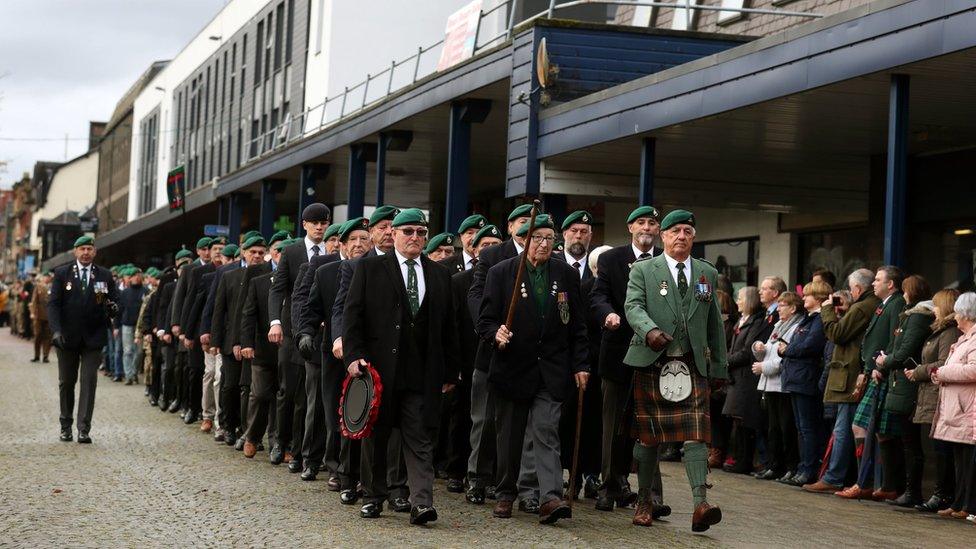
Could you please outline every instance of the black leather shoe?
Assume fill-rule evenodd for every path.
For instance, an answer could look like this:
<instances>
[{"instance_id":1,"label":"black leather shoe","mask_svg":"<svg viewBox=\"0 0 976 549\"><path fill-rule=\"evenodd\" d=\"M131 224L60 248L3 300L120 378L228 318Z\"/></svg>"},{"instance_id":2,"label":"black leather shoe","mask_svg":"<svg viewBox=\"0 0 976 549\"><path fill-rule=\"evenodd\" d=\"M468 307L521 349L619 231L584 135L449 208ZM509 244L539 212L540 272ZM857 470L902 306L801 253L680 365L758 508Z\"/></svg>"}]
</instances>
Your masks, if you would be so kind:
<instances>
[{"instance_id":1,"label":"black leather shoe","mask_svg":"<svg viewBox=\"0 0 976 549\"><path fill-rule=\"evenodd\" d=\"M310 466L305 468L302 472L300 476L301 480L306 481L313 481L317 479L318 467ZM288 467L290 468L291 463Z\"/></svg>"},{"instance_id":2,"label":"black leather shoe","mask_svg":"<svg viewBox=\"0 0 976 549\"><path fill-rule=\"evenodd\" d=\"M298 473L303 471L303 461L301 458L295 457L288 464L288 469L290 473Z\"/></svg>"},{"instance_id":3,"label":"black leather shoe","mask_svg":"<svg viewBox=\"0 0 976 549\"><path fill-rule=\"evenodd\" d=\"M447 480L446 487L447 491L453 493L464 493L464 483L463 479L456 479L452 478Z\"/></svg>"},{"instance_id":4,"label":"black leather shoe","mask_svg":"<svg viewBox=\"0 0 976 549\"><path fill-rule=\"evenodd\" d=\"M234 445L234 449L237 451L242 451L245 443L246 442L245 438L242 436L235 441Z\"/></svg>"},{"instance_id":5,"label":"black leather shoe","mask_svg":"<svg viewBox=\"0 0 976 549\"><path fill-rule=\"evenodd\" d=\"M395 512L400 513L405 513L411 511L411 505L408 499L403 497L397 497L393 498L389 501L391 509Z\"/></svg>"},{"instance_id":6,"label":"black leather shoe","mask_svg":"<svg viewBox=\"0 0 976 549\"><path fill-rule=\"evenodd\" d=\"M681 460L681 455L680 451L677 446L673 444L669 444L660 454L660 461L676 462Z\"/></svg>"},{"instance_id":7,"label":"black leather shoe","mask_svg":"<svg viewBox=\"0 0 976 549\"><path fill-rule=\"evenodd\" d=\"M886 500L886 503L899 507L909 508L921 504L921 499L907 491L894 499Z\"/></svg>"},{"instance_id":8,"label":"black leather shoe","mask_svg":"<svg viewBox=\"0 0 976 549\"><path fill-rule=\"evenodd\" d=\"M327 482L327 489L332 492L339 492L341 489L341 483L338 477L334 476L330 476Z\"/></svg>"},{"instance_id":9,"label":"black leather shoe","mask_svg":"<svg viewBox=\"0 0 976 549\"><path fill-rule=\"evenodd\" d=\"M587 475L584 480L583 493L583 497L587 499L597 499L601 485L601 484L598 478L594 475Z\"/></svg>"},{"instance_id":10,"label":"black leather shoe","mask_svg":"<svg viewBox=\"0 0 976 549\"><path fill-rule=\"evenodd\" d=\"M92 440L88 434L88 433L83 432L79 432L78 435L77 440L79 444L91 444Z\"/></svg>"},{"instance_id":11,"label":"black leather shoe","mask_svg":"<svg viewBox=\"0 0 976 549\"><path fill-rule=\"evenodd\" d=\"M798 474L793 477L784 483L791 486L800 487L811 482L811 476L804 474Z\"/></svg>"},{"instance_id":12,"label":"black leather shoe","mask_svg":"<svg viewBox=\"0 0 976 549\"><path fill-rule=\"evenodd\" d=\"M284 458L284 454L282 448L278 445L274 445L270 451L269 456L270 463L273 465L281 464Z\"/></svg>"},{"instance_id":13,"label":"black leather shoe","mask_svg":"<svg viewBox=\"0 0 976 549\"><path fill-rule=\"evenodd\" d=\"M382 503L366 503L361 507L360 514L361 518L376 518L380 517L382 510Z\"/></svg>"},{"instance_id":14,"label":"black leather shoe","mask_svg":"<svg viewBox=\"0 0 976 549\"><path fill-rule=\"evenodd\" d=\"M933 513L948 508L951 502L948 498L944 498L938 494L933 494L929 500L924 503L915 506L915 509L919 511Z\"/></svg>"},{"instance_id":15,"label":"black leather shoe","mask_svg":"<svg viewBox=\"0 0 976 549\"><path fill-rule=\"evenodd\" d=\"M595 506L596 509L602 511L613 511L615 502L613 498L605 494L599 494L596 501Z\"/></svg>"},{"instance_id":16,"label":"black leather shoe","mask_svg":"<svg viewBox=\"0 0 976 549\"><path fill-rule=\"evenodd\" d=\"M157 404L157 405L161 411L165 412L167 409L169 405L169 403L161 397L160 398Z\"/></svg>"},{"instance_id":17,"label":"black leather shoe","mask_svg":"<svg viewBox=\"0 0 976 549\"><path fill-rule=\"evenodd\" d=\"M69 428L60 432L59 440L63 442L70 442L73 440L73 436L72 432Z\"/></svg>"},{"instance_id":18,"label":"black leather shoe","mask_svg":"<svg viewBox=\"0 0 976 549\"><path fill-rule=\"evenodd\" d=\"M158 401L156 398L152 397L150 397L149 401L149 405L153 407L155 407L158 405Z\"/></svg>"},{"instance_id":19,"label":"black leather shoe","mask_svg":"<svg viewBox=\"0 0 976 549\"><path fill-rule=\"evenodd\" d=\"M195 423L197 420L197 414L192 410L187 412L184 416L183 421L187 425Z\"/></svg>"},{"instance_id":20,"label":"black leather shoe","mask_svg":"<svg viewBox=\"0 0 976 549\"><path fill-rule=\"evenodd\" d=\"M40 361L40 358L38 357L34 357L28 362L35 363L36 363Z\"/></svg>"},{"instance_id":21,"label":"black leather shoe","mask_svg":"<svg viewBox=\"0 0 976 549\"><path fill-rule=\"evenodd\" d=\"M754 477L760 480L775 480L781 477L781 476L778 472L771 469L768 469L758 474Z\"/></svg>"},{"instance_id":22,"label":"black leather shoe","mask_svg":"<svg viewBox=\"0 0 976 549\"><path fill-rule=\"evenodd\" d=\"M518 507L519 511L530 514L538 514L539 510L539 504L538 500L532 499L524 499L519 501Z\"/></svg>"},{"instance_id":23,"label":"black leather shoe","mask_svg":"<svg viewBox=\"0 0 976 549\"><path fill-rule=\"evenodd\" d=\"M468 503L479 505L484 504L485 500L485 489L477 486L472 486L466 493L465 498Z\"/></svg>"},{"instance_id":24,"label":"black leather shoe","mask_svg":"<svg viewBox=\"0 0 976 549\"><path fill-rule=\"evenodd\" d=\"M174 400L169 406L167 410L167 411L171 413L175 413L179 411L180 409L180 403L178 400Z\"/></svg>"},{"instance_id":25,"label":"black leather shoe","mask_svg":"<svg viewBox=\"0 0 976 549\"><path fill-rule=\"evenodd\" d=\"M657 519L669 516L673 512L670 506L660 503L652 503L652 518L656 520Z\"/></svg>"},{"instance_id":26,"label":"black leather shoe","mask_svg":"<svg viewBox=\"0 0 976 549\"><path fill-rule=\"evenodd\" d=\"M628 508L635 504L638 498L638 494L632 491L628 488L627 490L620 495L614 498L616 503L617 507L624 508Z\"/></svg>"},{"instance_id":27,"label":"black leather shoe","mask_svg":"<svg viewBox=\"0 0 976 549\"><path fill-rule=\"evenodd\" d=\"M485 488L485 495L486 499L493 500L497 500L496 493L496 488L494 485L490 485Z\"/></svg>"},{"instance_id":28,"label":"black leather shoe","mask_svg":"<svg viewBox=\"0 0 976 549\"><path fill-rule=\"evenodd\" d=\"M438 517L436 511L433 507L421 506L415 506L410 511L410 518L409 520L410 524L419 525L423 525L429 522L436 521Z\"/></svg>"},{"instance_id":29,"label":"black leather shoe","mask_svg":"<svg viewBox=\"0 0 976 549\"><path fill-rule=\"evenodd\" d=\"M787 471L784 475L777 479L775 480L778 482L786 484L791 479L796 475L796 472L792 471Z\"/></svg>"},{"instance_id":30,"label":"black leather shoe","mask_svg":"<svg viewBox=\"0 0 976 549\"><path fill-rule=\"evenodd\" d=\"M340 503L346 505L350 505L354 504L359 500L360 496L360 492L355 489L345 489L340 492L339 498Z\"/></svg>"}]
</instances>

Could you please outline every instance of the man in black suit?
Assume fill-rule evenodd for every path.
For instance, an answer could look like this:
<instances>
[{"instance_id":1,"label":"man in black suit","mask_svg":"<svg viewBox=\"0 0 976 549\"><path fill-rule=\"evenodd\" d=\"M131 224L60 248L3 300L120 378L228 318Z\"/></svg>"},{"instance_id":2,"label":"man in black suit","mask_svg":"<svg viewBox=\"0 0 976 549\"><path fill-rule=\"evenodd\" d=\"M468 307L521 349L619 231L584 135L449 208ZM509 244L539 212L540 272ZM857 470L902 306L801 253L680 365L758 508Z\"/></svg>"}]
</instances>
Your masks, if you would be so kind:
<instances>
[{"instance_id":1,"label":"man in black suit","mask_svg":"<svg viewBox=\"0 0 976 549\"><path fill-rule=\"evenodd\" d=\"M184 414L184 423L192 424L203 414L203 380L206 366L203 347L198 340L201 314L206 301L206 292L209 286L202 281L204 276L215 271L221 264L223 257L221 253L227 241L224 237L211 238L208 261L191 269L188 280L180 320L183 346L187 349L187 364L184 375L184 379L189 388L188 394L190 399L188 412Z\"/></svg>"},{"instance_id":2,"label":"man in black suit","mask_svg":"<svg viewBox=\"0 0 976 549\"><path fill-rule=\"evenodd\" d=\"M74 389L80 373L80 388L78 402L77 426L79 443L92 443L89 434L94 404L98 368L112 318L117 311L118 291L108 270L93 263L96 253L93 237L81 236L74 243L75 261L55 270L47 306L48 319L53 336L52 343L57 349L58 361L61 441L71 441L75 394Z\"/></svg>"},{"instance_id":3,"label":"man in black suit","mask_svg":"<svg viewBox=\"0 0 976 549\"><path fill-rule=\"evenodd\" d=\"M251 361L251 387L247 415L247 425L244 437L243 451L246 458L253 458L260 446L268 425L269 409L278 387L279 349L270 339L265 329L270 323L269 300L265 298L273 285L274 278L279 275L278 271L271 271L250 279L244 289L239 333L242 359ZM261 265L248 267L248 271L264 270Z\"/></svg>"},{"instance_id":4,"label":"man in black suit","mask_svg":"<svg viewBox=\"0 0 976 549\"><path fill-rule=\"evenodd\" d=\"M276 464L300 457L302 432L294 432L295 424L302 425L304 421L304 398L295 398L304 382L303 361L296 348L293 340L291 299L296 283L301 265L306 264L314 256L325 255L324 234L329 225L331 213L328 207L320 203L312 203L302 211L302 227L306 233L305 237L284 248L268 297L270 328L268 333L269 342L279 346L278 372L279 384L277 399L277 441L271 452L271 462Z\"/></svg>"},{"instance_id":5,"label":"man in black suit","mask_svg":"<svg viewBox=\"0 0 976 549\"><path fill-rule=\"evenodd\" d=\"M560 456L559 424L562 401L578 388L584 389L589 376L585 307L580 292L579 275L563 262L550 260L555 238L554 225L551 216L543 214L536 217L533 232L528 234L529 226L524 226L516 233L527 238L526 262L521 274L521 282L516 288L516 281L521 265L521 257L510 258L489 269L477 330L483 341L492 343L495 348L490 364L489 381L495 402L499 479L496 494L498 501L492 515L499 518L510 518L516 494L526 432L531 432L540 495L539 522L548 524L571 516L571 508L563 499L563 477ZM506 320L513 291L518 292L511 325Z\"/></svg>"},{"instance_id":6,"label":"man in black suit","mask_svg":"<svg viewBox=\"0 0 976 549\"><path fill-rule=\"evenodd\" d=\"M209 263L211 238L203 237L196 242L196 250L197 258L180 272L169 311L169 320L170 330L177 343L174 376L178 396L176 400L181 410L181 416L185 418L189 414L192 407L188 377L190 375L188 362L189 350L186 343L186 337L181 325L183 313L186 301L191 300L187 296L191 274L194 268Z\"/></svg>"},{"instance_id":7,"label":"man in black suit","mask_svg":"<svg viewBox=\"0 0 976 549\"><path fill-rule=\"evenodd\" d=\"M452 393L453 397L449 402L448 413L450 420L448 427L448 456L446 470L448 474L447 491L460 493L464 491L464 479L468 471L469 460L471 455L470 436L471 432L471 385L473 369L479 341L472 318L467 307L467 296L473 279L474 269L454 273L451 279L455 324L459 333L460 369L460 384ZM501 244L501 232L493 225L486 225L479 230L469 243L475 263L482 250Z\"/></svg>"},{"instance_id":8,"label":"man in black suit","mask_svg":"<svg viewBox=\"0 0 976 549\"><path fill-rule=\"evenodd\" d=\"M489 365L494 346L489 342L479 340L472 376L471 395L471 426L470 439L471 453L468 466L468 476L469 488L465 498L469 503L482 504L495 484L495 414L488 381ZM500 262L520 254L524 246L524 239L516 235L517 231L530 220L532 204L523 204L513 209L508 218L507 232L512 237L499 245L485 249L478 256L467 298L468 311L475 326L479 318L486 277L490 268ZM533 461L526 451L527 457L523 467L523 477L520 481L521 508L529 513L538 511L538 496ZM527 439L526 450L530 447Z\"/></svg>"},{"instance_id":9,"label":"man in black suit","mask_svg":"<svg viewBox=\"0 0 976 549\"><path fill-rule=\"evenodd\" d=\"M603 407L602 446L602 485L595 505L598 510L612 511L615 504L624 507L633 504L638 495L631 491L627 478L632 469L634 438L629 435L629 419L633 414L632 387L633 369L622 362L634 333L624 316L624 305L631 266L638 261L653 257L661 252L653 247L660 232L660 214L653 206L641 206L628 215L627 226L632 237L630 243L608 250L599 256L597 264L597 278L590 297L590 311L604 327L599 362L599 374L601 378ZM652 499L654 518L670 515L670 508L662 504L662 488L659 468L654 474Z\"/></svg>"},{"instance_id":10,"label":"man in black suit","mask_svg":"<svg viewBox=\"0 0 976 549\"><path fill-rule=\"evenodd\" d=\"M462 272L473 269L476 264L473 241L477 233L488 224L487 218L480 214L473 214L464 219L461 223L457 231L458 237L461 242L461 248L457 253L441 262L445 265L452 269L452 272Z\"/></svg>"},{"instance_id":11,"label":"man in black suit","mask_svg":"<svg viewBox=\"0 0 976 549\"><path fill-rule=\"evenodd\" d=\"M361 259L355 270L346 298L343 339L344 361L351 376L363 375L362 369L368 362L377 371L384 386L383 400L372 435L363 441L362 477L366 501L359 514L365 518L378 518L387 495L387 443L394 425L400 429L411 500L410 523L423 524L438 519L433 504L433 447L429 431L438 425L441 395L457 385L457 334L452 321L453 312L449 270L421 255L427 232L426 216L419 209L402 210L393 220L394 236L394 253Z\"/></svg>"},{"instance_id":12,"label":"man in black suit","mask_svg":"<svg viewBox=\"0 0 976 549\"><path fill-rule=\"evenodd\" d=\"M160 279L159 299L154 320L156 335L160 342L160 348L162 360L159 407L161 411L174 412L180 408L178 386L176 379L176 365L177 341L172 333L169 318L173 298L178 282L178 277L192 260L192 254L189 250L183 249L175 254L175 268Z\"/></svg>"},{"instance_id":13,"label":"man in black suit","mask_svg":"<svg viewBox=\"0 0 976 549\"><path fill-rule=\"evenodd\" d=\"M349 220L341 225L338 233L342 262L324 262L315 257L309 265L309 272L314 267L308 298L303 304L296 329L299 341L299 350L307 357L306 376L307 401L306 406L306 429L302 452L307 457L302 480L313 480L322 463L329 472L329 490L339 490L342 504L353 504L360 497L355 485L359 482L359 442L342 437L339 425L338 408L342 384L345 377L345 369L341 361L331 354L332 340L331 312L338 291L340 266L345 262L359 258L370 249L367 218L360 217ZM318 394L312 394L313 387Z\"/></svg>"},{"instance_id":14,"label":"man in black suit","mask_svg":"<svg viewBox=\"0 0 976 549\"><path fill-rule=\"evenodd\" d=\"M575 268L582 282L594 277L588 266L588 255L593 234L594 217L588 211L579 210L567 215L561 226L563 242L563 251L553 253L552 258L564 261Z\"/></svg>"}]
</instances>

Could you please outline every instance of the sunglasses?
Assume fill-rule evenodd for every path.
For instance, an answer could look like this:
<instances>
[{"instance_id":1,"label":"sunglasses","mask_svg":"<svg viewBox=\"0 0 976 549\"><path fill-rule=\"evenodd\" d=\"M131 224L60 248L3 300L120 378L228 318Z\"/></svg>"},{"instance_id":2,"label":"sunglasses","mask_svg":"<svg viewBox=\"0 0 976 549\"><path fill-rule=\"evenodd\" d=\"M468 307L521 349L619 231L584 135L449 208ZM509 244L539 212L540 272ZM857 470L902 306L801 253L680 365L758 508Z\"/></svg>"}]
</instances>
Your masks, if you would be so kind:
<instances>
[{"instance_id":1,"label":"sunglasses","mask_svg":"<svg viewBox=\"0 0 976 549\"><path fill-rule=\"evenodd\" d=\"M426 229L403 228L399 229L405 237L412 237L416 234L419 238L425 238L428 234L428 230Z\"/></svg>"}]
</instances>

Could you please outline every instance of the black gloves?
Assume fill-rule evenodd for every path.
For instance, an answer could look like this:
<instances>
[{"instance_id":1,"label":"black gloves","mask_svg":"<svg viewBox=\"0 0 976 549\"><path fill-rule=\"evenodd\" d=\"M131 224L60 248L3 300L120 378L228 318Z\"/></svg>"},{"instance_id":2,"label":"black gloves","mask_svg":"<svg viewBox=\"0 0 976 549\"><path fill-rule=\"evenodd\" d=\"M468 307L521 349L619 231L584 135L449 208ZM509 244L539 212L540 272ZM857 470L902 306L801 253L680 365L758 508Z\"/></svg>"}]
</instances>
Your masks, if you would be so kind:
<instances>
[{"instance_id":1,"label":"black gloves","mask_svg":"<svg viewBox=\"0 0 976 549\"><path fill-rule=\"evenodd\" d=\"M63 349L64 343L64 338L60 332L55 332L52 337L51 344L55 347L59 349Z\"/></svg>"},{"instance_id":2,"label":"black gloves","mask_svg":"<svg viewBox=\"0 0 976 549\"><path fill-rule=\"evenodd\" d=\"M315 342L312 336L308 334L301 334L298 341L298 350L302 357L307 360L312 360L316 350Z\"/></svg>"}]
</instances>

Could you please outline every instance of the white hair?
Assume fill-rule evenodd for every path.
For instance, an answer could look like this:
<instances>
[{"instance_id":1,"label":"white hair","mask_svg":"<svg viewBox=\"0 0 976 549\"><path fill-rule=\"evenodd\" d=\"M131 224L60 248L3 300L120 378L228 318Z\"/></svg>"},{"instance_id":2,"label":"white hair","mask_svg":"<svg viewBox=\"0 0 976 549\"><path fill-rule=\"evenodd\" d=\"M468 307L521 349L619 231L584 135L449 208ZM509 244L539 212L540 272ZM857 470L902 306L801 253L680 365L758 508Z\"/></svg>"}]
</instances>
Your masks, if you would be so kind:
<instances>
[{"instance_id":1,"label":"white hair","mask_svg":"<svg viewBox=\"0 0 976 549\"><path fill-rule=\"evenodd\" d=\"M954 306L954 310L957 316L958 317L967 319L971 321L976 321L976 293L972 292L967 292L960 295L957 299Z\"/></svg>"},{"instance_id":2,"label":"white hair","mask_svg":"<svg viewBox=\"0 0 976 549\"><path fill-rule=\"evenodd\" d=\"M603 253L608 250L612 249L612 247L607 245L601 245L590 252L588 259L588 266L593 274L596 275L597 269L597 265L598 257Z\"/></svg>"},{"instance_id":3,"label":"white hair","mask_svg":"<svg viewBox=\"0 0 976 549\"><path fill-rule=\"evenodd\" d=\"M876 274L870 270L865 268L854 270L848 277L848 286L851 287L857 286L865 290L871 287Z\"/></svg>"}]
</instances>

